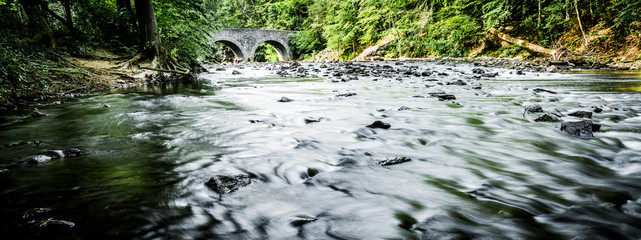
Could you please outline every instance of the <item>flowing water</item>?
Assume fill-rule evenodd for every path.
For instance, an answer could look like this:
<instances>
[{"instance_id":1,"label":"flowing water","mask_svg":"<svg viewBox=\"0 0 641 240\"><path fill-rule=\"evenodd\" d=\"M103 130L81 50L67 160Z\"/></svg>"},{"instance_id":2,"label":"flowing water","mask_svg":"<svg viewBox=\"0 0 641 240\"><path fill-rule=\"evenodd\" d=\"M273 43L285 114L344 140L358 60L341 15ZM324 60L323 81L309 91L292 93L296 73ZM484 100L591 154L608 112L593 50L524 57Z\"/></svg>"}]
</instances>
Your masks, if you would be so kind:
<instances>
[{"instance_id":1,"label":"flowing water","mask_svg":"<svg viewBox=\"0 0 641 240\"><path fill-rule=\"evenodd\" d=\"M391 78L362 77L355 81L337 82L330 77L280 78L271 69L240 68L241 75L230 75L231 71L205 73L195 83L143 88L89 96L62 104L36 106L49 116L34 119L29 112L6 113L0 120L0 228L3 239L77 239L105 238L120 239L606 239L641 239L641 116L641 72L514 73L513 69L483 68L500 74L494 78L471 78L472 64L407 63L403 65L449 73L430 77L396 76ZM567 114L578 110L593 111L595 106L604 110L590 119L603 127L590 138L579 138L560 131L561 122L534 122L540 113L524 113L524 105L539 104L546 113L559 115L563 121L582 121ZM204 185L213 175L248 174L253 183L223 196ZM38 164L23 162L43 150L81 148L83 156L55 159ZM429 99L429 93L443 91L456 96L456 100ZM378 161L400 157L411 158L407 163L383 166ZM365 127L377 120L391 124L389 129ZM463 78L469 85L438 85ZM534 92L537 87L558 93ZM277 102L285 96L294 102Z\"/></svg>"}]
</instances>

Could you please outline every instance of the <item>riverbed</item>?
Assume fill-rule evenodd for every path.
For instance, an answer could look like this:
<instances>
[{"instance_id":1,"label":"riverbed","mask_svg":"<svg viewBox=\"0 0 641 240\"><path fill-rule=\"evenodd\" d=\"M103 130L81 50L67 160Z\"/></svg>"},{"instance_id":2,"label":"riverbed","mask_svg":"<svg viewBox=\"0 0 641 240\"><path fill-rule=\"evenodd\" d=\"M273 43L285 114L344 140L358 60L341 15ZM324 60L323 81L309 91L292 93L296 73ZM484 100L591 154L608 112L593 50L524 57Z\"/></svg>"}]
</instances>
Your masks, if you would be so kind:
<instances>
[{"instance_id":1,"label":"riverbed","mask_svg":"<svg viewBox=\"0 0 641 240\"><path fill-rule=\"evenodd\" d=\"M605 71L574 71L559 73L478 66L472 63L435 62L342 63L264 64L230 65L201 74L196 82L98 93L61 104L51 103L34 106L46 117L31 117L32 110L4 113L0 119L0 212L2 239L85 239L93 237L127 239L548 239L641 239L641 72ZM222 175L241 175L250 177L252 183L222 195L205 184L210 178ZM575 136L560 130L563 122L590 121L601 126L591 137ZM66 156L40 161L32 160L46 150L82 150L82 156ZM591 112L591 119L570 116L577 111ZM534 121L545 113L554 118L554 122ZM389 128L372 128L374 121L389 124ZM533 105L541 106L542 112L525 110Z\"/></svg>"}]
</instances>

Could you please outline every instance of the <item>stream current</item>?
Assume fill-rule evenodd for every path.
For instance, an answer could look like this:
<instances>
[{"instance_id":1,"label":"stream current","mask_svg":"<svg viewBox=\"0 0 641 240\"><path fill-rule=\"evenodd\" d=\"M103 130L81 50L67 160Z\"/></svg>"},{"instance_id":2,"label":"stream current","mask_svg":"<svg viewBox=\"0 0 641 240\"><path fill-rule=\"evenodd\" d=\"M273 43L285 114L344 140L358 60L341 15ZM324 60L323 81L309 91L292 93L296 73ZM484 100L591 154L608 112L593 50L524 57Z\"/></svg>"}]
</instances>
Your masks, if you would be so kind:
<instances>
[{"instance_id":1,"label":"stream current","mask_svg":"<svg viewBox=\"0 0 641 240\"><path fill-rule=\"evenodd\" d=\"M303 64L304 68L320 70L317 77L278 77L268 64L206 72L196 82L95 94L62 104L44 104L35 107L48 116L34 119L29 112L5 112L0 118L0 239L91 239L95 238L138 239L641 239L641 115L641 72L588 72L515 74L515 70L484 67L483 71L499 73L496 77L473 78L473 64L418 62L399 65L392 63L363 63L365 70L377 65L435 72L427 77L398 74L391 77L360 76L358 80L340 81L319 64ZM525 113L524 106L538 103L545 112L565 121L591 120L602 127L592 138L579 138L560 131L561 122L534 122L542 113ZM213 175L249 174L252 183L233 192L221 195L204 185ZM37 164L24 162L43 150L82 149L81 157L54 159ZM603 110L586 120L568 115L578 110L593 112L596 106ZM403 157L412 161L382 167L380 161ZM440 100L429 96L437 91L457 96L455 100ZM392 126L388 129L365 127L378 119ZM463 79L468 85L446 84ZM535 87L555 92L534 92ZM278 102L283 97L291 98L293 102ZM329 69L346 67L334 63ZM242 74L232 75L234 69Z\"/></svg>"}]
</instances>

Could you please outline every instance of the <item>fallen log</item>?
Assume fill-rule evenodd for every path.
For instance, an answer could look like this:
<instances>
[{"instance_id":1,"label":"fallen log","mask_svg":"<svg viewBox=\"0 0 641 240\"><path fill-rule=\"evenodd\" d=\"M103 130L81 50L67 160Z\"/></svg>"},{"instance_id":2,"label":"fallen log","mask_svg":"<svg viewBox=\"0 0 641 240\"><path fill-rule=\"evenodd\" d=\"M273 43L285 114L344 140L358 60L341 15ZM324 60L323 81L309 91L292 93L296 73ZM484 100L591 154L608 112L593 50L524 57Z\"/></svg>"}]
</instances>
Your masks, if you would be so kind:
<instances>
[{"instance_id":1,"label":"fallen log","mask_svg":"<svg viewBox=\"0 0 641 240\"><path fill-rule=\"evenodd\" d=\"M532 51L544 54L551 56L555 59L559 59L562 53L557 50L552 50L530 42L510 36L495 29L490 29L489 33L504 41L526 48Z\"/></svg>"}]
</instances>

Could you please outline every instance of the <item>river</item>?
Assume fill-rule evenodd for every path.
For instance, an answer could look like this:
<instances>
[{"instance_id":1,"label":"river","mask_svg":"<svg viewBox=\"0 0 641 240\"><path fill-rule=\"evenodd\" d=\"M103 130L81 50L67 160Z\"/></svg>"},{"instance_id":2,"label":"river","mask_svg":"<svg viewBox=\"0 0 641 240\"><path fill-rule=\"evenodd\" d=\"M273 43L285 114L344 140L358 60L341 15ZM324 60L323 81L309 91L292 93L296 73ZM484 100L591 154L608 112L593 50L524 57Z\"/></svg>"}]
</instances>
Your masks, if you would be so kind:
<instances>
[{"instance_id":1,"label":"river","mask_svg":"<svg viewBox=\"0 0 641 240\"><path fill-rule=\"evenodd\" d=\"M641 239L641 72L576 71L567 73L528 72L518 75L515 70L474 66L468 63L430 62L396 63L363 63L358 80L335 76L332 71L348 67L340 63L322 69L319 64L302 64L310 72L309 77L281 77L275 74L280 65L253 65L203 73L197 82L98 93L61 104L49 103L35 106L47 117L33 118L30 110L5 113L0 117L0 222L3 239L85 239L98 238L127 239ZM534 122L542 113L524 112L524 106L539 104L543 111L564 121L590 120L602 127L592 138L575 137L560 130L561 122ZM222 196L204 185L212 176L249 174L252 183ZM52 159L35 165L25 161L45 150L61 150L79 148L83 156ZM364 74L378 65L389 68L431 72L430 76ZM455 95L455 100L440 100L429 95L439 92ZM592 120L568 115L579 110L593 113ZM499 76L486 78L473 74L475 67ZM390 129L365 127L378 120L390 125ZM401 158L412 161L383 166L382 161ZM461 79L467 84L452 84ZM278 102L284 97L294 101ZM230 74L235 68L241 75Z\"/></svg>"}]
</instances>

